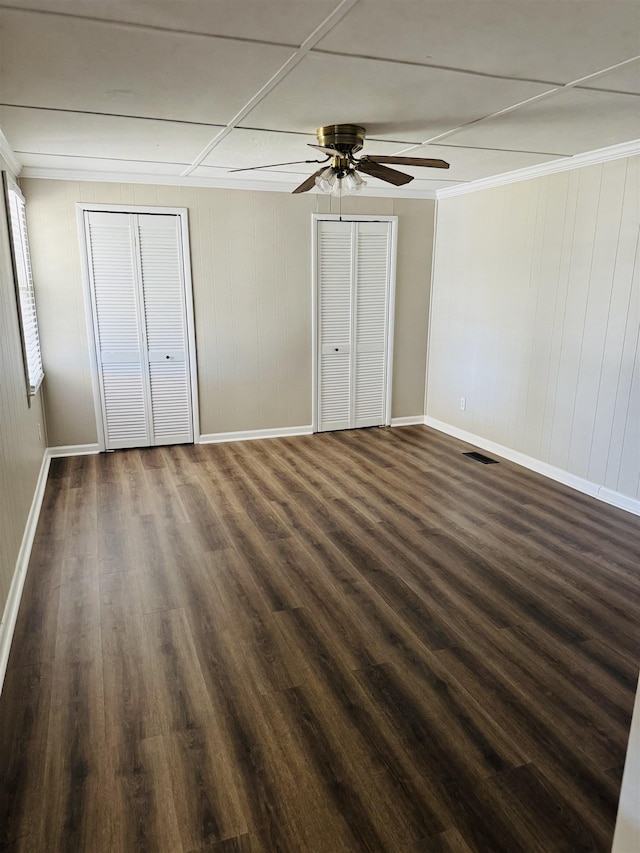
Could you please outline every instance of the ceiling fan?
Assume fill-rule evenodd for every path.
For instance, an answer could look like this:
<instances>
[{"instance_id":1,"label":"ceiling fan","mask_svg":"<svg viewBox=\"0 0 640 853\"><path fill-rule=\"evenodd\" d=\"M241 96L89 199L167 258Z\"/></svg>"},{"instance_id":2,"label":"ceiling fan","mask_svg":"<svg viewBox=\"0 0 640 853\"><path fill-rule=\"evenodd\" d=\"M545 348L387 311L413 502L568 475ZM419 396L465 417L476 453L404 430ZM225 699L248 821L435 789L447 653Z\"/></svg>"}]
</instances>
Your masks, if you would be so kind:
<instances>
[{"instance_id":1,"label":"ceiling fan","mask_svg":"<svg viewBox=\"0 0 640 853\"><path fill-rule=\"evenodd\" d=\"M364 127L357 125L343 124L319 127L316 132L318 144L307 143L327 156L322 160L313 159L230 170L235 172L276 167L301 163L322 163L322 167L315 172L293 190L294 194L306 192L316 186L322 191L334 194L347 194L361 190L366 183L359 173L363 173L397 186L408 184L414 177L384 164L449 169L449 164L443 160L401 156L373 155L363 155L358 158L353 156L363 148L366 131ZM330 159L332 164L326 166Z\"/></svg>"}]
</instances>

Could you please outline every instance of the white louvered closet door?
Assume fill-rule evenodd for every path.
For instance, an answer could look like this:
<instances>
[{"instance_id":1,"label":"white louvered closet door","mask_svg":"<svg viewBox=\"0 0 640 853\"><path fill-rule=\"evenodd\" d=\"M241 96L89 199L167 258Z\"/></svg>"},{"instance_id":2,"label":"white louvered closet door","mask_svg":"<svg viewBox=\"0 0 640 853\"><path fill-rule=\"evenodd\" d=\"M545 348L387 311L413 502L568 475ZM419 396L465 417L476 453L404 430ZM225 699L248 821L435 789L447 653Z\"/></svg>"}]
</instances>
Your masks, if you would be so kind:
<instances>
[{"instance_id":1,"label":"white louvered closet door","mask_svg":"<svg viewBox=\"0 0 640 853\"><path fill-rule=\"evenodd\" d=\"M180 220L177 215L135 214L91 211L85 213L86 232L97 361L106 449L193 442L193 428L184 278L182 262Z\"/></svg>"},{"instance_id":2,"label":"white louvered closet door","mask_svg":"<svg viewBox=\"0 0 640 853\"><path fill-rule=\"evenodd\" d=\"M382 425L388 422L387 404L387 370L391 269L391 222L347 222L319 220L317 225L318 343L318 430L323 431Z\"/></svg>"},{"instance_id":3,"label":"white louvered closet door","mask_svg":"<svg viewBox=\"0 0 640 853\"><path fill-rule=\"evenodd\" d=\"M130 214L91 212L85 215L97 356L97 365L101 396L106 449L147 446L153 442L150 425L146 355L143 339L144 321L136 269L135 240Z\"/></svg>"},{"instance_id":4,"label":"white louvered closet door","mask_svg":"<svg viewBox=\"0 0 640 853\"><path fill-rule=\"evenodd\" d=\"M136 216L137 224L143 299L145 317L150 393L151 417L154 445L185 443L193 441L191 394L184 281L182 265L180 219L175 215L140 214Z\"/></svg>"},{"instance_id":5,"label":"white louvered closet door","mask_svg":"<svg viewBox=\"0 0 640 853\"><path fill-rule=\"evenodd\" d=\"M390 222L359 222L356 229L357 235L355 251L355 317L354 398L353 415L355 427L377 426L386 423L386 357L389 304L389 292Z\"/></svg>"},{"instance_id":6,"label":"white louvered closet door","mask_svg":"<svg viewBox=\"0 0 640 853\"><path fill-rule=\"evenodd\" d=\"M353 286L353 234L349 223L320 221L317 244L318 258L318 289L319 361L318 391L319 431L347 429L351 426L352 394L352 379L351 356Z\"/></svg>"}]
</instances>

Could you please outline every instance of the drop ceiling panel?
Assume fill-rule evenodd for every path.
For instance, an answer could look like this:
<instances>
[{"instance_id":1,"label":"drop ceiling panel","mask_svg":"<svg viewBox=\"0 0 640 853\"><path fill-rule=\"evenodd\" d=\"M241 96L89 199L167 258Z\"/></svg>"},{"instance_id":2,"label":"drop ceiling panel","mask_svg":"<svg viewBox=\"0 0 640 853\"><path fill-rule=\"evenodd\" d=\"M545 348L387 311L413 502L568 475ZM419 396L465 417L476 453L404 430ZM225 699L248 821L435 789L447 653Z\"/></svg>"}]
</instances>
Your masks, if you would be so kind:
<instances>
[{"instance_id":1,"label":"drop ceiling panel","mask_svg":"<svg viewBox=\"0 0 640 853\"><path fill-rule=\"evenodd\" d=\"M613 71L588 81L583 84L584 88L615 91L619 92L640 94L640 59Z\"/></svg>"},{"instance_id":2,"label":"drop ceiling panel","mask_svg":"<svg viewBox=\"0 0 640 853\"><path fill-rule=\"evenodd\" d=\"M572 155L640 138L640 115L637 96L569 89L518 110L475 125L446 137L450 144L502 149L555 152Z\"/></svg>"},{"instance_id":3,"label":"drop ceiling panel","mask_svg":"<svg viewBox=\"0 0 640 853\"><path fill-rule=\"evenodd\" d=\"M252 110L247 119L252 125L307 132L320 125L346 122L364 124L370 136L423 142L435 135L548 90L547 86L520 81L516 82L434 69L346 57L328 57L317 53L304 58L283 81Z\"/></svg>"},{"instance_id":4,"label":"drop ceiling panel","mask_svg":"<svg viewBox=\"0 0 640 853\"><path fill-rule=\"evenodd\" d=\"M565 84L640 54L639 0L528 0L359 0L349 12L291 72L208 155L192 177L247 183L297 184L317 166L312 162L230 175L229 168L322 158L307 146L319 124L362 123L367 129L366 153L435 156L452 162L450 171L409 169L416 179L403 190L369 179L369 192L412 194L497 175L640 137L640 61L633 62L527 105L526 101ZM340 0L69 0L14 0L0 11L0 101L14 106L0 111L0 125L27 166L43 166L58 170L180 176L219 132L254 97L320 23L340 5ZM420 150L414 146L443 134L431 147ZM511 111L495 118L484 118L505 108Z\"/></svg>"},{"instance_id":5,"label":"drop ceiling panel","mask_svg":"<svg viewBox=\"0 0 640 853\"><path fill-rule=\"evenodd\" d=\"M306 143L317 143L315 134L284 133L249 129L234 129L215 147L203 162L203 165L223 167L227 169L241 168L263 164L268 165L289 161L309 159L322 159L323 155L308 147Z\"/></svg>"},{"instance_id":6,"label":"drop ceiling panel","mask_svg":"<svg viewBox=\"0 0 640 853\"><path fill-rule=\"evenodd\" d=\"M14 151L21 156L25 152L83 156L87 157L145 161L190 163L220 128L209 126L124 117L93 115L60 111L0 107L0 124Z\"/></svg>"},{"instance_id":7,"label":"drop ceiling panel","mask_svg":"<svg viewBox=\"0 0 640 853\"><path fill-rule=\"evenodd\" d=\"M2 14L4 64L0 93L0 98L4 103L173 119L226 124L266 81L293 53L289 48L133 28L59 16L40 15L4 10Z\"/></svg>"},{"instance_id":8,"label":"drop ceiling panel","mask_svg":"<svg viewBox=\"0 0 640 853\"><path fill-rule=\"evenodd\" d=\"M628 59L640 53L639 3L614 0L527 2L484 0L432 0L425 2L410 0L396 0L392 2L357 3L339 26L335 28L317 44L318 49L458 68L499 75L566 83Z\"/></svg>"},{"instance_id":9,"label":"drop ceiling panel","mask_svg":"<svg viewBox=\"0 0 640 853\"><path fill-rule=\"evenodd\" d=\"M35 168L51 170L58 170L63 178L65 172L77 173L84 172L93 175L97 173L120 173L129 176L142 176L153 175L178 177L185 168L184 164L158 163L143 161L111 159L43 154L21 154L19 157L25 168Z\"/></svg>"},{"instance_id":10,"label":"drop ceiling panel","mask_svg":"<svg viewBox=\"0 0 640 853\"><path fill-rule=\"evenodd\" d=\"M212 151L203 162L203 165L218 166L229 168L243 168L247 166L279 164L291 161L312 160L324 160L323 153L309 147L307 143L317 144L316 134L286 133L271 131L241 128L236 128L229 133ZM393 154L408 143L367 140L364 149L367 153ZM294 164L281 169L295 172L306 167ZM311 163L308 168L313 168L315 164Z\"/></svg>"},{"instance_id":11,"label":"drop ceiling panel","mask_svg":"<svg viewBox=\"0 0 640 853\"><path fill-rule=\"evenodd\" d=\"M99 4L94 0L15 0L10 4L25 9L43 10L81 16L120 21L168 29L267 41L290 45L298 45L338 6L339 0L316 0L312 3L301 3L296 0L243 0L146 0L102 0Z\"/></svg>"}]
</instances>

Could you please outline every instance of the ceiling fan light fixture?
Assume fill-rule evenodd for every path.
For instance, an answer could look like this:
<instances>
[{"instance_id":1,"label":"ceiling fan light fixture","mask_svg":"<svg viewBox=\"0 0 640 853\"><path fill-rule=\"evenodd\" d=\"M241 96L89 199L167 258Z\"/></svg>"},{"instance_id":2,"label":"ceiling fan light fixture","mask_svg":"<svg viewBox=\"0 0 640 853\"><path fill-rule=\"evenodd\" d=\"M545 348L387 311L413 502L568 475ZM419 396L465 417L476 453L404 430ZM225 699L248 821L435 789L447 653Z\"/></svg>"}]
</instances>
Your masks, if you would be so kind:
<instances>
[{"instance_id":1,"label":"ceiling fan light fixture","mask_svg":"<svg viewBox=\"0 0 640 853\"><path fill-rule=\"evenodd\" d=\"M322 193L329 193L335 196L353 194L361 191L367 182L353 169L349 169L345 170L340 167L330 166L320 173L315 179L315 185Z\"/></svg>"},{"instance_id":2,"label":"ceiling fan light fixture","mask_svg":"<svg viewBox=\"0 0 640 853\"><path fill-rule=\"evenodd\" d=\"M330 193L336 180L336 175L332 166L328 167L317 176L315 180L315 184L321 192Z\"/></svg>"},{"instance_id":3,"label":"ceiling fan light fixture","mask_svg":"<svg viewBox=\"0 0 640 853\"><path fill-rule=\"evenodd\" d=\"M351 169L345 176L343 183L343 191L348 194L353 193L358 193L366 186L367 182L361 177L357 171Z\"/></svg>"},{"instance_id":4,"label":"ceiling fan light fixture","mask_svg":"<svg viewBox=\"0 0 640 853\"><path fill-rule=\"evenodd\" d=\"M344 179L340 177L335 172L334 176L334 180L331 186L330 193L334 196L340 196L346 194L344 191Z\"/></svg>"}]
</instances>

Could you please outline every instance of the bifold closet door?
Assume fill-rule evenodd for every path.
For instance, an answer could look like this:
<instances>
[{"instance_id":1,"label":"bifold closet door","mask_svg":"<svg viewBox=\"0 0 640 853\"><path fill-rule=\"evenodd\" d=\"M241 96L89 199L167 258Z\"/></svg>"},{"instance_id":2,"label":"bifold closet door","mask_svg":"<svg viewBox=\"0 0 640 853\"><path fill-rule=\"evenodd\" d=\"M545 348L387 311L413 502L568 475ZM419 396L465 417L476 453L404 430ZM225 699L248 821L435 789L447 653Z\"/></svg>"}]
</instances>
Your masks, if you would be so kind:
<instances>
[{"instance_id":1,"label":"bifold closet door","mask_svg":"<svg viewBox=\"0 0 640 853\"><path fill-rule=\"evenodd\" d=\"M382 425L387 422L387 356L389 329L391 266L391 223L386 221L376 222L347 222L319 220L317 224L318 348L318 429L324 431Z\"/></svg>"},{"instance_id":2,"label":"bifold closet door","mask_svg":"<svg viewBox=\"0 0 640 853\"><path fill-rule=\"evenodd\" d=\"M354 392L352 420L355 428L386 424L386 392L388 378L386 374L386 358L389 315L390 267L390 236L391 224L387 222L358 222L356 229L354 277L355 281L355 317L353 337L355 343L354 362Z\"/></svg>"},{"instance_id":3,"label":"bifold closet door","mask_svg":"<svg viewBox=\"0 0 640 853\"><path fill-rule=\"evenodd\" d=\"M353 297L353 234L352 223L328 221L319 221L317 240L318 325L319 356L318 361L318 430L323 431L346 429L351 426L352 396L352 376L351 349Z\"/></svg>"},{"instance_id":4,"label":"bifold closet door","mask_svg":"<svg viewBox=\"0 0 640 853\"><path fill-rule=\"evenodd\" d=\"M139 249L147 351L153 445L193 442L190 364L189 359L184 280L182 265L181 238L179 217L172 215L141 214L136 216Z\"/></svg>"},{"instance_id":5,"label":"bifold closet door","mask_svg":"<svg viewBox=\"0 0 640 853\"><path fill-rule=\"evenodd\" d=\"M88 261L96 347L96 356L106 449L192 442L193 435L184 278L182 263L180 223L178 215L134 214L90 211L85 213Z\"/></svg>"}]
</instances>

